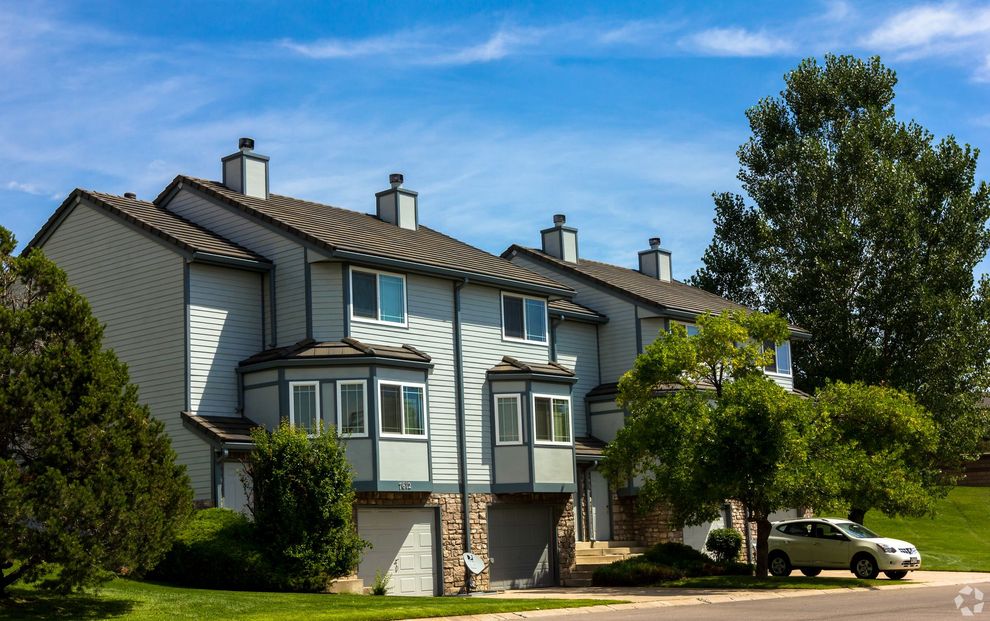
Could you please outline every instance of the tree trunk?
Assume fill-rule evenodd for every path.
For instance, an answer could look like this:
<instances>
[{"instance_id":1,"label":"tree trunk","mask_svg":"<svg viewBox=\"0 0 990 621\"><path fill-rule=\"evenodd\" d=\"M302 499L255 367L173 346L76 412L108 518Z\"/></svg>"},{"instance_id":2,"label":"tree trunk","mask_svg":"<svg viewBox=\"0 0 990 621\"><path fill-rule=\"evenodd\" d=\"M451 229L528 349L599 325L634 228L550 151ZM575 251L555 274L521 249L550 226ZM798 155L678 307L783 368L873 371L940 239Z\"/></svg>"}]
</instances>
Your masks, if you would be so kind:
<instances>
[{"instance_id":1,"label":"tree trunk","mask_svg":"<svg viewBox=\"0 0 990 621\"><path fill-rule=\"evenodd\" d=\"M864 519L866 511L865 509L859 509L854 507L849 510L848 519L851 521L861 525L863 524Z\"/></svg>"},{"instance_id":2,"label":"tree trunk","mask_svg":"<svg viewBox=\"0 0 990 621\"><path fill-rule=\"evenodd\" d=\"M765 514L760 514L753 517L757 525L756 560L756 577L765 578L768 576L768 540L771 530L771 523Z\"/></svg>"}]
</instances>

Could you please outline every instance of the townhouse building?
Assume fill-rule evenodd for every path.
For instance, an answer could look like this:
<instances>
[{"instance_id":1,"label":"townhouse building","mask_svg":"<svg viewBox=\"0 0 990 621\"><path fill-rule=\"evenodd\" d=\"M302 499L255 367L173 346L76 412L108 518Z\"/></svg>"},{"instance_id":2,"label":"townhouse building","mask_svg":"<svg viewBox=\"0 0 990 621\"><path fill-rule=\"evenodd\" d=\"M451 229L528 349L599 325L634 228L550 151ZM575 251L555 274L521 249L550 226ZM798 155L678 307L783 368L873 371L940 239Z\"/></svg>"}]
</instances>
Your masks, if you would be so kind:
<instances>
[{"instance_id":1,"label":"townhouse building","mask_svg":"<svg viewBox=\"0 0 990 621\"><path fill-rule=\"evenodd\" d=\"M629 510L635 490L611 490L596 469L602 450L626 415L615 403L615 382L645 345L674 320L690 324L699 313L736 306L672 280L669 253L656 245L640 254L639 272L578 258L577 232L560 217L543 234L540 250L513 245L499 258L422 224L419 199L398 174L374 198L374 213L362 213L271 193L268 158L255 152L253 140L242 138L237 151L222 159L220 182L179 175L152 201L77 189L61 205L26 248L42 250L60 266L106 326L105 343L126 362L143 400L164 423L201 505L244 509L250 501L241 477L253 427L272 428L284 420L315 433L332 425L342 437L354 474L358 534L372 543L357 571L368 584L379 569L393 574L393 594L427 595L550 585L573 580L577 541L620 539L647 543L689 535L671 529L661 515L638 517ZM789 386L789 348L780 344L772 377ZM477 576L466 569L462 555L470 552L486 564Z\"/></svg>"}]
</instances>

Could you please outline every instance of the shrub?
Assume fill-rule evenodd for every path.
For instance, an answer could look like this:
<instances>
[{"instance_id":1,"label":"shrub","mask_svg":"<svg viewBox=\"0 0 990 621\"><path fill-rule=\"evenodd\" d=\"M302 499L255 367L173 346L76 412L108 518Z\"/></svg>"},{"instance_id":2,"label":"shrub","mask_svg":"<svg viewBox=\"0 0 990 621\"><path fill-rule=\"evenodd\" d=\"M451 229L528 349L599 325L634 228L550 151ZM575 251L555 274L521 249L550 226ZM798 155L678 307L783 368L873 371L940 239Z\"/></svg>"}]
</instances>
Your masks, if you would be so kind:
<instances>
[{"instance_id":1,"label":"shrub","mask_svg":"<svg viewBox=\"0 0 990 621\"><path fill-rule=\"evenodd\" d=\"M737 530L730 528L713 529L708 535L705 546L716 562L724 564L734 562L738 557L742 547L742 536Z\"/></svg>"},{"instance_id":2,"label":"shrub","mask_svg":"<svg viewBox=\"0 0 990 621\"><path fill-rule=\"evenodd\" d=\"M226 509L215 508L197 511L186 527L179 533L171 549L153 571L149 574L150 578L182 586L236 590L275 590L280 588L280 578L271 571L261 548L255 541L253 524L242 514Z\"/></svg>"},{"instance_id":3,"label":"shrub","mask_svg":"<svg viewBox=\"0 0 990 621\"><path fill-rule=\"evenodd\" d=\"M644 558L653 563L683 568L703 565L712 561L708 556L689 546L679 543L669 542L655 545L644 554Z\"/></svg>"},{"instance_id":4,"label":"shrub","mask_svg":"<svg viewBox=\"0 0 990 621\"><path fill-rule=\"evenodd\" d=\"M251 454L247 470L253 485L253 514L258 538L275 570L286 578L285 588L293 590L322 590L330 579L346 575L358 564L361 552L368 544L357 536L352 517L354 495L351 479L351 468L333 429L323 431L310 438L304 429L293 429L284 420L282 426L271 432L257 428L252 434L256 449Z\"/></svg>"},{"instance_id":5,"label":"shrub","mask_svg":"<svg viewBox=\"0 0 990 621\"><path fill-rule=\"evenodd\" d=\"M391 575L387 572L383 572L380 570L376 570L375 577L371 589L371 594L377 596L386 596L391 586Z\"/></svg>"},{"instance_id":6,"label":"shrub","mask_svg":"<svg viewBox=\"0 0 990 621\"><path fill-rule=\"evenodd\" d=\"M597 586L652 586L664 582L676 580L684 577L684 572L674 567L656 564L641 558L633 558L602 566L595 570L592 577L592 585Z\"/></svg>"}]
</instances>

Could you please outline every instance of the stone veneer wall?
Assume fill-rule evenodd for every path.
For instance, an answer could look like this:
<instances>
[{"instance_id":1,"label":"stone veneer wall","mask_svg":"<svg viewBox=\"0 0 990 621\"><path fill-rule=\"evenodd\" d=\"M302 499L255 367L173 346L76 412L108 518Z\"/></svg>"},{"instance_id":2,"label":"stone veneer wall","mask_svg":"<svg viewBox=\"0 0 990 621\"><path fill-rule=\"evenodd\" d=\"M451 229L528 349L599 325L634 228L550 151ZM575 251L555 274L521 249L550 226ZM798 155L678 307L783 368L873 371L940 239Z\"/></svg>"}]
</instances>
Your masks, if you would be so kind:
<instances>
[{"instance_id":1,"label":"stone veneer wall","mask_svg":"<svg viewBox=\"0 0 990 621\"><path fill-rule=\"evenodd\" d=\"M636 506L636 496L621 496L612 491L612 539L619 541L633 541L645 546L652 546L659 543L672 542L683 543L683 530L672 528L669 509L661 506L646 513L639 512Z\"/></svg>"},{"instance_id":2,"label":"stone veneer wall","mask_svg":"<svg viewBox=\"0 0 990 621\"><path fill-rule=\"evenodd\" d=\"M462 560L464 535L463 526L463 510L460 494L442 494L399 492L360 492L356 494L355 509L359 506L402 507L440 507L440 539L442 547L443 571L443 593L447 596L466 592L467 572ZM488 507L492 504L548 504L553 506L557 541L557 559L560 580L567 580L574 566L575 548L575 517L571 494L470 494L471 551L482 558L487 565L489 557L488 542ZM476 577L472 591L487 591L489 587L489 573L487 569Z\"/></svg>"}]
</instances>

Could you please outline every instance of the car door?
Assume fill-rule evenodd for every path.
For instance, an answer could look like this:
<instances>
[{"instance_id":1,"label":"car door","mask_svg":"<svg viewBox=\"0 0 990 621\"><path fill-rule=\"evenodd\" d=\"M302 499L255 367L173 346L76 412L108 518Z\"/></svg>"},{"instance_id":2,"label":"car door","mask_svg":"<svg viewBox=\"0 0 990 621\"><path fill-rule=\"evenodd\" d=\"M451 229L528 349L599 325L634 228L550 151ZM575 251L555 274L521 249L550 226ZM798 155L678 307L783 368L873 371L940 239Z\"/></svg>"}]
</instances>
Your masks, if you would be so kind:
<instances>
[{"instance_id":1,"label":"car door","mask_svg":"<svg viewBox=\"0 0 990 621\"><path fill-rule=\"evenodd\" d=\"M784 533L787 535L781 539L786 542L781 547L787 554L793 566L800 567L812 563L812 550L811 541L809 536L811 529L811 524L807 522L797 522L788 524L784 526Z\"/></svg>"},{"instance_id":2,"label":"car door","mask_svg":"<svg viewBox=\"0 0 990 621\"><path fill-rule=\"evenodd\" d=\"M844 568L849 566L849 545L848 538L833 525L826 523L818 523L813 526L812 533L814 562L816 566L824 568Z\"/></svg>"}]
</instances>

